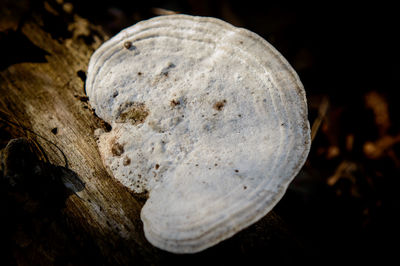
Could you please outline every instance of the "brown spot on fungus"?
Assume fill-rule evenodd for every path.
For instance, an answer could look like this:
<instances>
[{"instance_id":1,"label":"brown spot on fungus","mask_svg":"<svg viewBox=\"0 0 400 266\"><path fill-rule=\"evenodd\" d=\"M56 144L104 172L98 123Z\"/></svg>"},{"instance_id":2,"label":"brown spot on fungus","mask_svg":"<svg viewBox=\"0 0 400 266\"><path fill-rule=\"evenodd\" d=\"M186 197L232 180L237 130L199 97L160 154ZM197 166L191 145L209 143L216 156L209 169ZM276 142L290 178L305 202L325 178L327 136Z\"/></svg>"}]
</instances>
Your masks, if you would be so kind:
<instances>
[{"instance_id":1,"label":"brown spot on fungus","mask_svg":"<svg viewBox=\"0 0 400 266\"><path fill-rule=\"evenodd\" d=\"M171 63L169 63L168 66L163 69L162 68L161 74L165 76L166 77L168 77L169 73L169 72L171 69L176 67L175 64Z\"/></svg>"},{"instance_id":2,"label":"brown spot on fungus","mask_svg":"<svg viewBox=\"0 0 400 266\"><path fill-rule=\"evenodd\" d=\"M120 156L124 153L124 149L123 145L119 144L118 142L114 142L111 147L111 151L114 157L115 156Z\"/></svg>"},{"instance_id":3,"label":"brown spot on fungus","mask_svg":"<svg viewBox=\"0 0 400 266\"><path fill-rule=\"evenodd\" d=\"M240 171L237 169L233 170L237 173Z\"/></svg>"},{"instance_id":4,"label":"brown spot on fungus","mask_svg":"<svg viewBox=\"0 0 400 266\"><path fill-rule=\"evenodd\" d=\"M142 72L138 72L137 75L141 76L142 74Z\"/></svg>"},{"instance_id":5,"label":"brown spot on fungus","mask_svg":"<svg viewBox=\"0 0 400 266\"><path fill-rule=\"evenodd\" d=\"M173 107L177 107L175 106L180 105L180 101L178 100L173 99L173 100L170 101L170 105Z\"/></svg>"},{"instance_id":6,"label":"brown spot on fungus","mask_svg":"<svg viewBox=\"0 0 400 266\"><path fill-rule=\"evenodd\" d=\"M51 128L51 132L55 135L58 133L58 129L56 127L52 129Z\"/></svg>"},{"instance_id":7,"label":"brown spot on fungus","mask_svg":"<svg viewBox=\"0 0 400 266\"><path fill-rule=\"evenodd\" d=\"M156 164L155 167L156 170L158 170L160 166L159 164Z\"/></svg>"},{"instance_id":8,"label":"brown spot on fungus","mask_svg":"<svg viewBox=\"0 0 400 266\"><path fill-rule=\"evenodd\" d=\"M127 102L120 106L119 111L119 115L117 119L117 122L122 123L126 122L130 122L131 124L136 125L140 124L144 122L149 113L149 111L146 107L144 103L131 102Z\"/></svg>"},{"instance_id":9,"label":"brown spot on fungus","mask_svg":"<svg viewBox=\"0 0 400 266\"><path fill-rule=\"evenodd\" d=\"M132 42L128 41L126 41L125 43L124 41L124 46L126 49L130 49L132 46Z\"/></svg>"},{"instance_id":10,"label":"brown spot on fungus","mask_svg":"<svg viewBox=\"0 0 400 266\"><path fill-rule=\"evenodd\" d=\"M131 163L131 159L129 157L125 156L123 160L123 165L126 166L127 166Z\"/></svg>"},{"instance_id":11,"label":"brown spot on fungus","mask_svg":"<svg viewBox=\"0 0 400 266\"><path fill-rule=\"evenodd\" d=\"M217 101L214 105L213 108L218 111L221 111L225 105L226 104L226 100L225 99L221 101Z\"/></svg>"}]
</instances>

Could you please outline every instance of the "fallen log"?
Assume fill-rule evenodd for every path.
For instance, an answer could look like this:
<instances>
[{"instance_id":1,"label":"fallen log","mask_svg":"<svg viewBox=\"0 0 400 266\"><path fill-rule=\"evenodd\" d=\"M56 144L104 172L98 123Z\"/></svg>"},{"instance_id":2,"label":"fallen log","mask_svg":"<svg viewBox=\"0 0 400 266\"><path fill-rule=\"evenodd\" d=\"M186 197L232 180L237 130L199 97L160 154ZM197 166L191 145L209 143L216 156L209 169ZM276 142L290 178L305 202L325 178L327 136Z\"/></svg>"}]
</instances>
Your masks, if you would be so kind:
<instances>
[{"instance_id":1,"label":"fallen log","mask_svg":"<svg viewBox=\"0 0 400 266\"><path fill-rule=\"evenodd\" d=\"M22 1L19 5L7 0L0 9L0 51L2 59L0 63L0 144L3 149L0 164L2 218L6 225L1 228L4 233L6 264L31 265L65 264L80 265L97 264L101 265L158 264L176 263L189 264L247 262L295 262L303 257L301 246L294 238L278 215L272 212L255 224L216 246L195 255L176 255L159 250L148 243L143 234L140 211L145 201L144 195L131 193L110 176L104 167L97 149L94 131L98 128L109 131L109 126L96 116L88 102L84 87L88 62L93 51L109 37L100 28L55 2ZM6 146L9 140L20 137L24 139L13 140Z\"/></svg>"}]
</instances>

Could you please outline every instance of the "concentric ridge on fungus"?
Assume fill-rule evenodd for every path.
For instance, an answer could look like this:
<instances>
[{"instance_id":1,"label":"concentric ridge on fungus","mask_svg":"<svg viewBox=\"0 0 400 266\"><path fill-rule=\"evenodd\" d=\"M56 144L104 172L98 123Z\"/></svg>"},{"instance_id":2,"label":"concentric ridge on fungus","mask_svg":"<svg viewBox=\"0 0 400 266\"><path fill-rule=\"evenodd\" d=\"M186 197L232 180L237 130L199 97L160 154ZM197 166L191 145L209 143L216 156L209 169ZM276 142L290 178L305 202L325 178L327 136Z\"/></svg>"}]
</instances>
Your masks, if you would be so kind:
<instances>
[{"instance_id":1,"label":"concentric ridge on fungus","mask_svg":"<svg viewBox=\"0 0 400 266\"><path fill-rule=\"evenodd\" d=\"M305 93L298 76L288 63L270 44L254 33L213 18L174 15L153 18L139 23L122 31L104 44L93 54L89 65L86 91L97 115L112 125L112 130L100 136L98 144L104 163L117 180L135 192L149 191L149 197L141 213L146 238L154 245L162 249L177 253L194 253L207 248L229 237L258 220L270 211L283 195L288 185L303 165L310 149L310 136Z\"/></svg>"}]
</instances>

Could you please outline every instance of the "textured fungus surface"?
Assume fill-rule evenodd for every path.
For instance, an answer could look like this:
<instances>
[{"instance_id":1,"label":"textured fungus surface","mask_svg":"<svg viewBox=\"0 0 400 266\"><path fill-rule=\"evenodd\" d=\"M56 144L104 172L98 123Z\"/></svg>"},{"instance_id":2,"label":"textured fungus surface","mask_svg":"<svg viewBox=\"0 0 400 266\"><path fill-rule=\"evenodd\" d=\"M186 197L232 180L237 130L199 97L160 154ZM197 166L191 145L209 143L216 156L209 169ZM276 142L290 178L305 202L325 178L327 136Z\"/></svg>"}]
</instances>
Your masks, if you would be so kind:
<instances>
[{"instance_id":1,"label":"textured fungus surface","mask_svg":"<svg viewBox=\"0 0 400 266\"><path fill-rule=\"evenodd\" d=\"M90 59L86 89L89 99L97 114L112 126L112 131L100 135L98 144L104 163L116 179L136 193L149 191L149 197L141 212L146 238L154 245L162 249L178 253L191 253L200 251L225 239L258 220L271 210L283 195L288 185L303 165L310 149L310 137L305 94L297 75L283 57L269 44L259 36L247 30L234 27L218 19L177 15L154 18L137 24L124 30L101 46Z\"/></svg>"}]
</instances>

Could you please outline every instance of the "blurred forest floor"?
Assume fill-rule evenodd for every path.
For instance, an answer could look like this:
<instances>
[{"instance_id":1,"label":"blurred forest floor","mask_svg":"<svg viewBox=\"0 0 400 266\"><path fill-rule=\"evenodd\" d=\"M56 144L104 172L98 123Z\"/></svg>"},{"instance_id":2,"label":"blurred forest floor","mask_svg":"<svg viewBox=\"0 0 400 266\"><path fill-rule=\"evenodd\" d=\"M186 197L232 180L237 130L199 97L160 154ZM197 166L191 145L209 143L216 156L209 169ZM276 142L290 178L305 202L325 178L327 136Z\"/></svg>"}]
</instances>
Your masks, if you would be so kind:
<instances>
[{"instance_id":1,"label":"blurred forest floor","mask_svg":"<svg viewBox=\"0 0 400 266\"><path fill-rule=\"evenodd\" d=\"M66 10L73 11L95 24L99 25L111 36L124 28L144 19L173 12L221 18L231 24L252 30L263 37L282 53L299 74L307 93L310 123L313 130L313 143L309 157L302 171L290 186L288 191L275 210L286 222L312 257L323 262L329 261L378 262L395 258L397 250L396 244L399 234L400 193L398 192L400 183L400 105L398 101L400 93L399 43L396 39L398 32L398 18L395 6L371 5L350 6L338 3L332 4L307 5L282 1L266 4L261 1L196 1L192 0L158 1L98 1L58 0ZM0 122L0 149L4 147L11 137L2 128L6 127Z\"/></svg>"}]
</instances>

